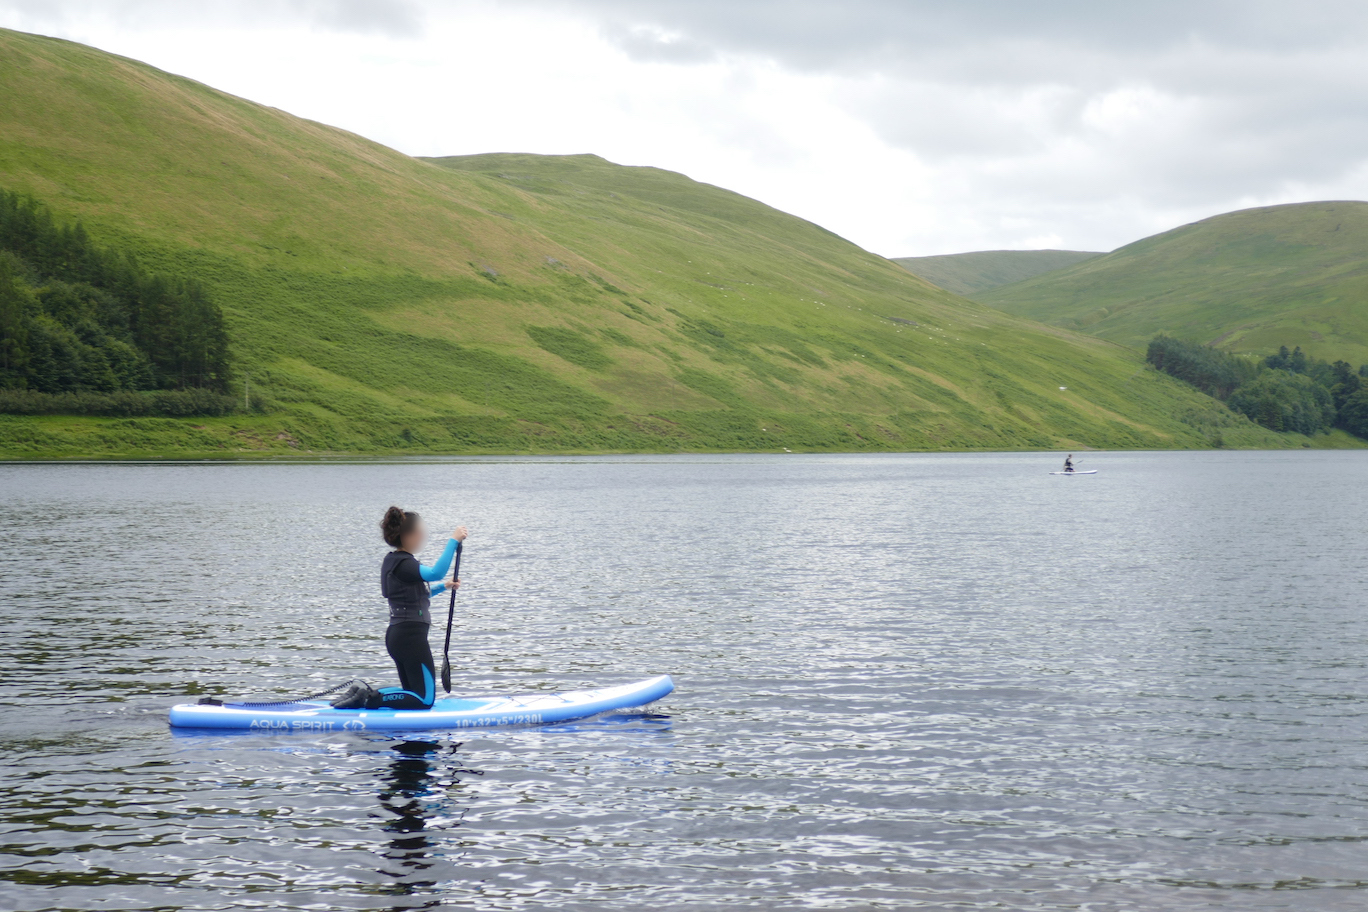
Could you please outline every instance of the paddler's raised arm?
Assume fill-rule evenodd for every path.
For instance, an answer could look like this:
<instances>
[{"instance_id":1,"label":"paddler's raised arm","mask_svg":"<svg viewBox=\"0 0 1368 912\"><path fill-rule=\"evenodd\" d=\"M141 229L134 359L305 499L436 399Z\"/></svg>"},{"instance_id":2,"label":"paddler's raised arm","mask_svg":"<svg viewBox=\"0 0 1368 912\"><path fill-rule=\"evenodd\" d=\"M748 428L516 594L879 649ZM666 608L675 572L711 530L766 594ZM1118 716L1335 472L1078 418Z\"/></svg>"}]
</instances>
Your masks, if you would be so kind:
<instances>
[{"instance_id":1,"label":"paddler's raised arm","mask_svg":"<svg viewBox=\"0 0 1368 912\"><path fill-rule=\"evenodd\" d=\"M466 527L462 526L452 532L441 555L433 565L420 565L420 578L427 582L434 582L442 579L449 569L456 553L460 550L461 544L467 536Z\"/></svg>"}]
</instances>

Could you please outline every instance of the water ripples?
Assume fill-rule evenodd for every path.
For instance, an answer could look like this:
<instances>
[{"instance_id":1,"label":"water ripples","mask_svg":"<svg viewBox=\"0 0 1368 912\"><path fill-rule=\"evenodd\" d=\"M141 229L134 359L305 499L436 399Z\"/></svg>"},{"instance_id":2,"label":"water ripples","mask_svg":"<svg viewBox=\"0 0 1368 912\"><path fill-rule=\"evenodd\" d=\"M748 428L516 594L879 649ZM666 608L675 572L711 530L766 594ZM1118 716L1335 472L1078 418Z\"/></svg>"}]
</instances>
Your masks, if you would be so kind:
<instances>
[{"instance_id":1,"label":"water ripples","mask_svg":"<svg viewBox=\"0 0 1368 912\"><path fill-rule=\"evenodd\" d=\"M1368 460L1358 453L1100 454L1095 478L1051 479L1039 456L707 457L441 461L395 464L0 466L0 587L5 677L0 682L0 906L9 909L682 909L1334 910L1363 908L1362 843L1368 838L1364 517L1368 512ZM172 734L164 710L189 693L291 695L356 675L389 682L375 582L375 519L395 499L437 523L473 526L453 659L459 691L561 689L672 672L680 689L657 708L561 726L399 737Z\"/></svg>"}]
</instances>

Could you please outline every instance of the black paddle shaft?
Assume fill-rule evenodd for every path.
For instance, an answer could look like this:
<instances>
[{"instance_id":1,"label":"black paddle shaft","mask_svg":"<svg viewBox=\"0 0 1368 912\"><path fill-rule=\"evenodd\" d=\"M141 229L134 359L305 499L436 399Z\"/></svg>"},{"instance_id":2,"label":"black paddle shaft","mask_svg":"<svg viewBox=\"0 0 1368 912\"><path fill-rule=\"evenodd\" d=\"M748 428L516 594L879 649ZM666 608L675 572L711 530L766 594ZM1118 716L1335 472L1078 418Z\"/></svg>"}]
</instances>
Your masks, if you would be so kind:
<instances>
[{"instance_id":1,"label":"black paddle shaft","mask_svg":"<svg viewBox=\"0 0 1368 912\"><path fill-rule=\"evenodd\" d=\"M449 661L449 650L454 617L455 600L457 589L456 584L459 579L460 562L463 549L463 543L456 554L453 569L453 583L450 594L448 619L444 647L444 655L441 676L443 687L447 693L451 693L451 673Z\"/></svg>"}]
</instances>

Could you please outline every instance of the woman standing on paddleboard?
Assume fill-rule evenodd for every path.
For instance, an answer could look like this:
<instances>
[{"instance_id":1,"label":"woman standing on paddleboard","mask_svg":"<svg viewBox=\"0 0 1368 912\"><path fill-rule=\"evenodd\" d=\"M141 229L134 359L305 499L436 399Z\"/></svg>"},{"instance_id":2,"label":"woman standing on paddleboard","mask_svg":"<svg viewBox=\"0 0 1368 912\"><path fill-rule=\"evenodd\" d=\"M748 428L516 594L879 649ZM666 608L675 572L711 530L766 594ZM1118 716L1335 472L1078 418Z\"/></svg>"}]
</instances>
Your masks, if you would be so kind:
<instances>
[{"instance_id":1,"label":"woman standing on paddleboard","mask_svg":"<svg viewBox=\"0 0 1368 912\"><path fill-rule=\"evenodd\" d=\"M468 534L463 525L452 532L440 557L433 565L421 565L415 556L427 541L427 532L418 514L392 506L386 512L380 526L384 540L394 549L385 556L381 569L381 593L389 602L389 624L385 639L387 651L395 663L400 682L400 687L376 690L363 683L355 684L331 705L337 708L419 710L432 708L436 695L435 665L428 639L430 626L430 598L449 588L460 588L458 578L441 583Z\"/></svg>"}]
</instances>

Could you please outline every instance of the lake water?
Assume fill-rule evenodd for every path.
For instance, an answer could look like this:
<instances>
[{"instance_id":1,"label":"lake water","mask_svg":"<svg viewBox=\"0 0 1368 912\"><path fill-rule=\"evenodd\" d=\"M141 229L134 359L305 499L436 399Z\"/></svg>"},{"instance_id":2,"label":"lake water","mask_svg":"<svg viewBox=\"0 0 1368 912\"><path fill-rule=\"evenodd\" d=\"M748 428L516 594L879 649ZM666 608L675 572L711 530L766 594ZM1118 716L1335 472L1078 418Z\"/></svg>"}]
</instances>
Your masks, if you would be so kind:
<instances>
[{"instance_id":1,"label":"lake water","mask_svg":"<svg viewBox=\"0 0 1368 912\"><path fill-rule=\"evenodd\" d=\"M876 909L1031 910L1359 910L1368 908L1368 452L1089 454L1096 477L1051 478L1059 459L1044 454L450 460L398 464L0 465L0 908L8 910L432 909L546 910ZM679 690L649 710L566 726L430 735L173 736L164 715L188 693L299 695L356 675L391 684L376 575L383 548L374 525L391 501L421 511L438 528L470 524L454 660L457 692L556 690L673 673Z\"/></svg>"}]
</instances>

